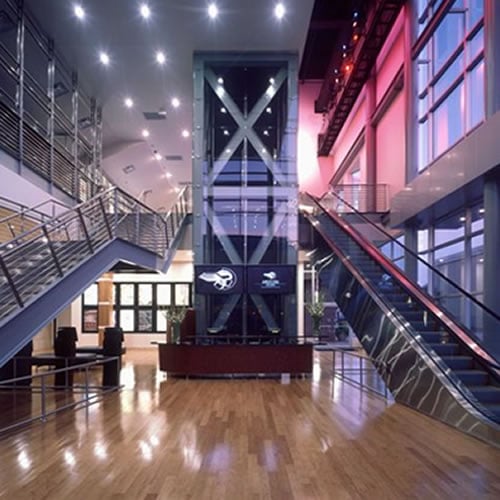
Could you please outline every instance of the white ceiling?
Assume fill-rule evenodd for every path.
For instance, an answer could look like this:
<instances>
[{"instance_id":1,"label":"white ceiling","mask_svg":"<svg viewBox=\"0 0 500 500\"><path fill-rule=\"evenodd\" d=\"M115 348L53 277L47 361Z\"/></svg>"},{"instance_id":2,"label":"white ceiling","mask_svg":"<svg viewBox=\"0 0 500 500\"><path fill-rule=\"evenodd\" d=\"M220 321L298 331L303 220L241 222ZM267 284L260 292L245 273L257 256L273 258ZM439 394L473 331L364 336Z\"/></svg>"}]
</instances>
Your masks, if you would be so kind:
<instances>
[{"instance_id":1,"label":"white ceiling","mask_svg":"<svg viewBox=\"0 0 500 500\"><path fill-rule=\"evenodd\" d=\"M104 127L104 168L113 181L136 196L141 195L152 207L169 206L175 196L174 188L191 179L191 139L181 137L182 129L192 130L192 55L195 50L234 51L303 51L314 0L284 0L287 15L279 22L273 14L274 0L216 0L220 12L216 21L208 18L206 0L145 0L153 13L147 22L139 15L140 0L83 0L79 2L86 11L86 19L82 22L73 15L73 2L66 0L24 0L29 9L47 32L54 38L57 50L61 53L72 69L77 69L83 87L103 105ZM166 110L166 121L146 121L142 112ZM109 67L100 65L98 53L102 50L108 51L111 59ZM156 50L163 50L168 62L161 68L155 61ZM122 102L129 95L134 101L134 107L127 110ZM182 103L177 110L170 105L172 97L178 97ZM183 161L167 161L165 155L181 155ZM123 174L123 167L134 164L135 170L129 174ZM146 127L150 132L150 137L144 140L140 133ZM153 159L153 151L158 151L164 158L160 161ZM166 178L167 172L173 176Z\"/></svg>"}]
</instances>

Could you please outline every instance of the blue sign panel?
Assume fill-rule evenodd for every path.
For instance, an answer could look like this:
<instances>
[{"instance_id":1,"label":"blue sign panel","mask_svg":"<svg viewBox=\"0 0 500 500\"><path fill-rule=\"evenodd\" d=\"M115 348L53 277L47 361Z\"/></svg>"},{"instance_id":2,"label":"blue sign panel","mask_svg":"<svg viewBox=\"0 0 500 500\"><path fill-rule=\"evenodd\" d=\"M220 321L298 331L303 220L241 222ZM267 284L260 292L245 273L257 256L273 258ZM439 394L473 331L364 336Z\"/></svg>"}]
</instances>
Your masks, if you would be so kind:
<instances>
[{"instance_id":1,"label":"blue sign panel","mask_svg":"<svg viewBox=\"0 0 500 500\"><path fill-rule=\"evenodd\" d=\"M295 293L296 285L296 266L290 265L277 265L269 264L269 265L247 266L247 292L251 294L288 294Z\"/></svg>"},{"instance_id":2,"label":"blue sign panel","mask_svg":"<svg viewBox=\"0 0 500 500\"><path fill-rule=\"evenodd\" d=\"M238 266L221 264L219 265L199 265L195 266L195 293L202 294L238 294L243 292L244 279L243 266Z\"/></svg>"}]
</instances>

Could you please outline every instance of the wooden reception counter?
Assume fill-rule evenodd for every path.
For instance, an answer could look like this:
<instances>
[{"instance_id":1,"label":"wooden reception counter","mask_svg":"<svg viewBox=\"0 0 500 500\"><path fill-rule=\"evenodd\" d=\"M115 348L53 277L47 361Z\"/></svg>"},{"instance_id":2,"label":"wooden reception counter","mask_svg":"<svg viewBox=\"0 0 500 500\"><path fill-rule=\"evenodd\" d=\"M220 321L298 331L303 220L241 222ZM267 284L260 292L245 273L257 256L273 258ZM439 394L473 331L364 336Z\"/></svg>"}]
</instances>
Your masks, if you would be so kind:
<instances>
[{"instance_id":1,"label":"wooden reception counter","mask_svg":"<svg viewBox=\"0 0 500 500\"><path fill-rule=\"evenodd\" d=\"M308 374L312 372L312 344L285 345L237 344L198 345L194 344L165 344L159 343L159 360L160 370L164 371L171 375L185 376L190 375L260 374L278 374L282 373L297 374Z\"/></svg>"}]
</instances>

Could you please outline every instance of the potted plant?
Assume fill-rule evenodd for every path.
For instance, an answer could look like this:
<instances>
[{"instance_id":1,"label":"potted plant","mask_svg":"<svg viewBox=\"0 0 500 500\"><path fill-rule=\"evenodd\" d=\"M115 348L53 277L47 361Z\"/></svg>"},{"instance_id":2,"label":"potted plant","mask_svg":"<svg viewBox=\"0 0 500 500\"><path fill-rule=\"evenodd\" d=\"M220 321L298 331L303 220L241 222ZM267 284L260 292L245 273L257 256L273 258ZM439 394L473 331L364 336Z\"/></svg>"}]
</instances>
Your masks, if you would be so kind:
<instances>
[{"instance_id":1,"label":"potted plant","mask_svg":"<svg viewBox=\"0 0 500 500\"><path fill-rule=\"evenodd\" d=\"M321 293L316 293L313 301L306 304L306 308L311 318L313 325L313 333L316 337L320 335L320 324L325 312L324 295Z\"/></svg>"},{"instance_id":2,"label":"potted plant","mask_svg":"<svg viewBox=\"0 0 500 500\"><path fill-rule=\"evenodd\" d=\"M167 321L167 343L178 343L180 336L180 325L186 314L188 308L185 306L168 305L170 306L164 306L161 310Z\"/></svg>"}]
</instances>

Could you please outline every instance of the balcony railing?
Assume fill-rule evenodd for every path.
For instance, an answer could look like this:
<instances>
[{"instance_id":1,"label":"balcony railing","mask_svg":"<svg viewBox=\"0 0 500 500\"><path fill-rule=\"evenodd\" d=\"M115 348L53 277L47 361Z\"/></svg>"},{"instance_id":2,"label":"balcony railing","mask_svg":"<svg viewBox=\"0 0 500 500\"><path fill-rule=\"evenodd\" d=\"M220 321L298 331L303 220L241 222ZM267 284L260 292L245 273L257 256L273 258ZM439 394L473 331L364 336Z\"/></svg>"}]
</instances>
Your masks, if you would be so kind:
<instances>
[{"instance_id":1,"label":"balcony railing","mask_svg":"<svg viewBox=\"0 0 500 500\"><path fill-rule=\"evenodd\" d=\"M342 184L330 188L330 193L334 195L326 199L329 208L338 213L353 213L354 209L360 213L385 213L389 211L388 196L388 185L384 184Z\"/></svg>"}]
</instances>

